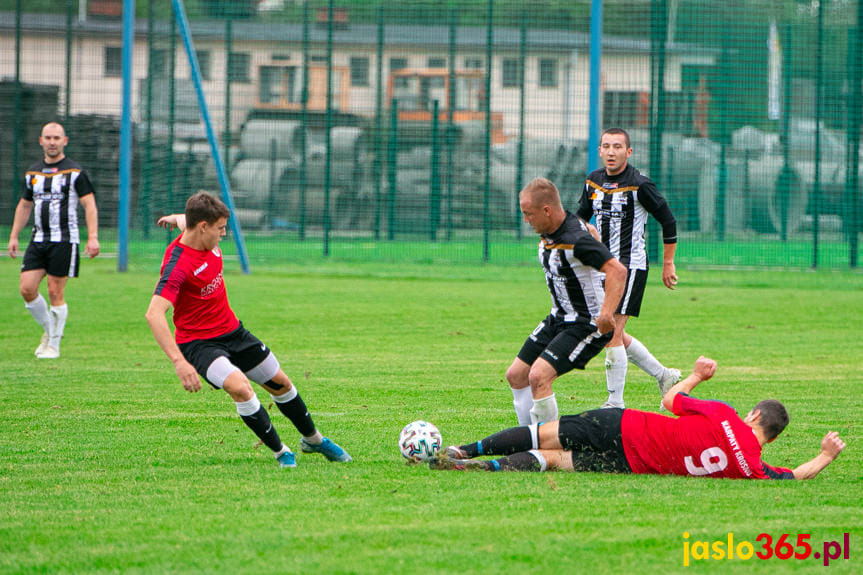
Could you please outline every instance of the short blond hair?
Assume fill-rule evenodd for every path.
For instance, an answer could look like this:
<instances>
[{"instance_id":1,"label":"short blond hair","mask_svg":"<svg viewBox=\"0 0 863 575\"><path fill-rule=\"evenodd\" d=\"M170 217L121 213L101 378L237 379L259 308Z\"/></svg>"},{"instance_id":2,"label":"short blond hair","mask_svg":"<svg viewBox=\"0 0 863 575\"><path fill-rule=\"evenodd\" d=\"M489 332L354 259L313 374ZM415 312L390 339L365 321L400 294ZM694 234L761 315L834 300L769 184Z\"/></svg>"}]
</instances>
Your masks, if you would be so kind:
<instances>
[{"instance_id":1,"label":"short blond hair","mask_svg":"<svg viewBox=\"0 0 863 575\"><path fill-rule=\"evenodd\" d=\"M540 177L536 177L521 190L520 195L523 197L529 197L531 202L538 206L543 206L547 205L556 209L561 209L563 208L559 192L555 184L546 178Z\"/></svg>"}]
</instances>

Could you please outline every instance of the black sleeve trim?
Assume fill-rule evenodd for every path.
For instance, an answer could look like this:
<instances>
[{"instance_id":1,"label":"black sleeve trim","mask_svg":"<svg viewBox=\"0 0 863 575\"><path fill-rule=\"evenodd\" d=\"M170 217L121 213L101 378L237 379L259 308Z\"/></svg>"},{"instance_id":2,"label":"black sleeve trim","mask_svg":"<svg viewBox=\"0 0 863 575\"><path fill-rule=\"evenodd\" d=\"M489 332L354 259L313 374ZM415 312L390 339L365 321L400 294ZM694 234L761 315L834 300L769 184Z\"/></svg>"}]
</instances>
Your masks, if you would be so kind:
<instances>
[{"instance_id":1,"label":"black sleeve trim","mask_svg":"<svg viewBox=\"0 0 863 575\"><path fill-rule=\"evenodd\" d=\"M672 244L677 242L677 236L676 221L666 201L658 192L654 183L649 181L641 184L638 189L637 196L639 201L652 216L659 222L662 227L663 233L663 243L668 244Z\"/></svg>"},{"instance_id":2,"label":"black sleeve trim","mask_svg":"<svg viewBox=\"0 0 863 575\"><path fill-rule=\"evenodd\" d=\"M579 201L579 205L576 213L580 218L586 222L590 220L593 215L593 209L586 186L583 192Z\"/></svg>"},{"instance_id":3,"label":"black sleeve trim","mask_svg":"<svg viewBox=\"0 0 863 575\"><path fill-rule=\"evenodd\" d=\"M791 480L795 479L793 473L794 472L783 471L779 471L774 469L767 465L762 463L763 470L769 479L778 480Z\"/></svg>"}]
</instances>

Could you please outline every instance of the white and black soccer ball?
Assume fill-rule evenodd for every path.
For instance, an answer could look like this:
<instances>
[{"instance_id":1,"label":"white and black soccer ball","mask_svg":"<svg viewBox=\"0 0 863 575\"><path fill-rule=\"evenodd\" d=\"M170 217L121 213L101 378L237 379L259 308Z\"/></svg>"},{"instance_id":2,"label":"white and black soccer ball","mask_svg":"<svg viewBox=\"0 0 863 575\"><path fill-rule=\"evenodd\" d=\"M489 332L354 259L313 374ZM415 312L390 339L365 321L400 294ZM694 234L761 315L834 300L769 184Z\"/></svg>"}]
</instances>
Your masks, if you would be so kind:
<instances>
[{"instance_id":1,"label":"white and black soccer ball","mask_svg":"<svg viewBox=\"0 0 863 575\"><path fill-rule=\"evenodd\" d=\"M399 437L399 448L403 456L409 460L418 461L426 461L437 454L442 449L442 437L440 432L436 426L426 421L419 420L407 424L401 431Z\"/></svg>"}]
</instances>

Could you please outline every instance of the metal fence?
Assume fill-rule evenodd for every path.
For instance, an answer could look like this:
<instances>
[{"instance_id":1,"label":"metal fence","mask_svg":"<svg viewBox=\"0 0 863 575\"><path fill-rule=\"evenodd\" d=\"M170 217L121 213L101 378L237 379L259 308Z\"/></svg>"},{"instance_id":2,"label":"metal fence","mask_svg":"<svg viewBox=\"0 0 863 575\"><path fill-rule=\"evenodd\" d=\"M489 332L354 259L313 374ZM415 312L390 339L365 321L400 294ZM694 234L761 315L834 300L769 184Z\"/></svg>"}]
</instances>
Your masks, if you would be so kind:
<instances>
[{"instance_id":1,"label":"metal fence","mask_svg":"<svg viewBox=\"0 0 863 575\"><path fill-rule=\"evenodd\" d=\"M390 3L367 1L318 2L186 1L203 87L252 263L322 259L417 261L530 261L533 232L522 223L516 198L521 185L538 175L557 182L568 208L575 209L589 165L598 161L590 141L591 2L508 2L501 0ZM601 128L616 126L630 131L634 152L630 162L656 182L679 221L679 264L840 268L857 267L860 215L860 126L863 53L861 3L835 0L753 1L627 0L603 4L599 114ZM122 49L121 0L66 2L0 0L0 215L0 223L8 230L24 170L41 155L37 142L40 126L55 118L65 122L70 141L67 153L87 168L97 188L103 243L112 244L118 221ZM199 188L219 193L219 181L169 0L137 1L132 76L134 80L130 250L132 262L158 259L167 236L153 227L158 214L181 210L185 197ZM660 239L657 227L650 225L647 239L655 262Z\"/></svg>"}]
</instances>

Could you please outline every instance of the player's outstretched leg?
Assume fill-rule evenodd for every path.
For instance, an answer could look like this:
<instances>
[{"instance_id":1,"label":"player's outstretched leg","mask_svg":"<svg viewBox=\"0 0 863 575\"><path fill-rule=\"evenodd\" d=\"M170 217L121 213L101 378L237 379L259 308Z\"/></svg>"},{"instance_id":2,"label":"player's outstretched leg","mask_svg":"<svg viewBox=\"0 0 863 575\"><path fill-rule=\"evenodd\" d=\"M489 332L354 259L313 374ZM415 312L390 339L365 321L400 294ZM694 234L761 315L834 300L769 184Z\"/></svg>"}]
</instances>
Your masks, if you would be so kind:
<instances>
[{"instance_id":1,"label":"player's outstretched leg","mask_svg":"<svg viewBox=\"0 0 863 575\"><path fill-rule=\"evenodd\" d=\"M270 394L279 409L295 426L302 436L300 442L302 453L320 453L330 461L339 462L349 462L353 459L343 448L328 438L322 436L315 426L311 416L305 404L294 385L289 391L280 395Z\"/></svg>"},{"instance_id":2,"label":"player's outstretched leg","mask_svg":"<svg viewBox=\"0 0 863 575\"><path fill-rule=\"evenodd\" d=\"M675 384L680 380L681 376L680 370L672 368L668 368L661 364L640 341L635 338L630 336L631 340L626 350L628 360L651 376L656 379L658 388L661 396L664 397L665 393ZM660 409L664 411L664 406L660 403Z\"/></svg>"},{"instance_id":3,"label":"player's outstretched leg","mask_svg":"<svg viewBox=\"0 0 863 575\"><path fill-rule=\"evenodd\" d=\"M39 346L35 350L34 354L38 357L42 354L47 347L51 336L51 318L46 300L41 294L37 294L36 298L29 302L25 301L25 307L37 323L43 328L43 332Z\"/></svg>"},{"instance_id":4,"label":"player's outstretched leg","mask_svg":"<svg viewBox=\"0 0 863 575\"><path fill-rule=\"evenodd\" d=\"M520 452L497 459L488 461L460 460L451 458L446 455L439 455L429 460L429 468L440 470L458 470L509 471L545 471L547 467L546 457L538 450L531 450L527 452Z\"/></svg>"}]
</instances>

